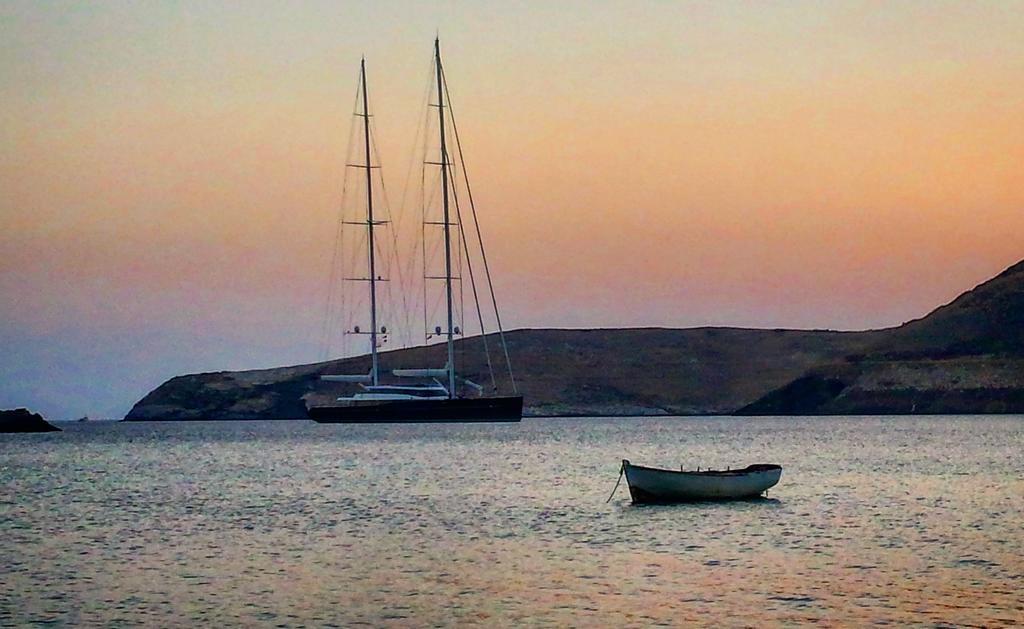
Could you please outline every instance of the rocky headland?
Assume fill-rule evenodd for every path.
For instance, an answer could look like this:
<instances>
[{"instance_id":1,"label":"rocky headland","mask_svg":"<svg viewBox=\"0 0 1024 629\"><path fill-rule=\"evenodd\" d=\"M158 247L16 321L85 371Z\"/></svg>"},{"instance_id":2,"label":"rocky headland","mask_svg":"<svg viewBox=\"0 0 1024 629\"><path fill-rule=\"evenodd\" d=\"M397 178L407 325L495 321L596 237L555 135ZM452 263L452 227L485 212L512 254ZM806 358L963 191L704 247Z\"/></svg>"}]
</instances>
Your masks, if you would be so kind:
<instances>
[{"instance_id":1,"label":"rocky headland","mask_svg":"<svg viewBox=\"0 0 1024 629\"><path fill-rule=\"evenodd\" d=\"M805 414L911 414L1024 413L1024 261L925 316L881 333L864 351L845 356L842 360L823 363L739 410L737 414L778 415Z\"/></svg>"},{"instance_id":2,"label":"rocky headland","mask_svg":"<svg viewBox=\"0 0 1024 629\"><path fill-rule=\"evenodd\" d=\"M0 410L0 433L26 433L49 432L61 431L61 429L47 422L41 415L31 412L23 407L15 410Z\"/></svg>"}]
</instances>

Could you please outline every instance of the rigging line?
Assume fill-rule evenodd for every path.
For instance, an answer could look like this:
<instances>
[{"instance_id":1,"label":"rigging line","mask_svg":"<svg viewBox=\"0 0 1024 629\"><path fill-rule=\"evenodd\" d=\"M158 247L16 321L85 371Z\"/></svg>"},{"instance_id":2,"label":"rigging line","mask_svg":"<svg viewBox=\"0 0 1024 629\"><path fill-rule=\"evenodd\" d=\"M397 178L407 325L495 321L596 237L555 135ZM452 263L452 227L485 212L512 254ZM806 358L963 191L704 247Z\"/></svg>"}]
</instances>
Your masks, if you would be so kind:
<instances>
[{"instance_id":1,"label":"rigging line","mask_svg":"<svg viewBox=\"0 0 1024 629\"><path fill-rule=\"evenodd\" d=\"M451 156L446 154L441 161L446 162L449 175L449 182L450 196L456 210L456 216L449 221L450 225L458 224L459 229L451 237L454 254L454 264L458 270L457 285L453 284L453 291L457 289L458 299L453 308L457 314L457 319L460 323L463 340L465 336L465 301L464 282L462 270L463 264L464 238L460 238L460 233L464 231L461 224L461 216L458 211L457 187L459 175L455 164L451 161ZM455 361L457 365L464 365L466 350L464 343L457 343L455 347Z\"/></svg>"},{"instance_id":2,"label":"rigging line","mask_svg":"<svg viewBox=\"0 0 1024 629\"><path fill-rule=\"evenodd\" d=\"M434 78L434 58L432 54L430 60L427 86L426 99L423 109L423 114L425 122L424 133L420 163L420 188L421 232L421 245L423 258L422 263L423 277L421 281L423 289L423 326L424 344L428 342L431 335L430 326L428 322L428 283L425 279L427 275L426 227L427 207L426 174L426 165L429 143L428 139L433 119L429 105L430 95L433 89Z\"/></svg>"},{"instance_id":3,"label":"rigging line","mask_svg":"<svg viewBox=\"0 0 1024 629\"><path fill-rule=\"evenodd\" d=\"M451 179L451 196L456 208L456 220L459 228L453 237L457 241L456 246L458 265L458 287L459 295L458 316L462 329L462 338L466 339L466 325L464 279L462 270L464 257L468 266L470 264L469 251L465 246L464 230L458 206L458 186L459 172L454 163L450 167ZM458 350L461 359L465 359L466 351L465 344L461 343ZM483 324L481 319L481 335L484 335ZM479 309L479 304L477 304L478 319L481 315ZM471 287L475 288L471 278ZM487 357L489 363L489 355Z\"/></svg>"},{"instance_id":4,"label":"rigging line","mask_svg":"<svg viewBox=\"0 0 1024 629\"><path fill-rule=\"evenodd\" d=\"M488 261L484 247L481 232L463 153L456 122L444 71L442 66L441 73L447 100L448 108L460 161L462 172L467 188L467 194L471 209L478 242L481 252L482 260L496 319L496 323L512 387L514 393L518 393L517 385L514 376L505 336L498 308Z\"/></svg>"},{"instance_id":5,"label":"rigging line","mask_svg":"<svg viewBox=\"0 0 1024 629\"><path fill-rule=\"evenodd\" d=\"M421 219L420 223L421 233L420 241L421 245L423 278L422 277L421 282L423 297L423 329L424 345L429 341L429 325L427 322L427 282L425 278L427 274L426 267L427 263L426 240L426 197L425 186L426 166L423 162L426 156L426 139L424 138L423 160L421 160L421 166L420 207Z\"/></svg>"},{"instance_id":6,"label":"rigging line","mask_svg":"<svg viewBox=\"0 0 1024 629\"><path fill-rule=\"evenodd\" d=\"M429 249L426 250L427 254L424 278L426 278L432 275L431 270L435 262L441 254L441 246L437 238L431 245ZM437 271L432 273L435 275L441 275L441 271Z\"/></svg>"},{"instance_id":7,"label":"rigging line","mask_svg":"<svg viewBox=\"0 0 1024 629\"><path fill-rule=\"evenodd\" d=\"M417 161L416 147L420 145L421 137L425 136L428 107L433 67L432 57L427 65L427 70L420 110L424 111L424 115L417 118L417 124L413 139L412 149L408 155L401 197L395 226L393 231L396 263L402 268L402 258L398 253L400 240L405 233L403 227L409 211L408 200L413 174L413 166ZM419 245L419 241L413 239L413 250L405 263L405 282L400 279L401 289L406 297L411 297L414 291L413 280L416 261L416 249ZM402 332L405 338L404 346L408 347L413 344L414 336L411 319L413 307L404 302L405 312L403 313L404 327Z\"/></svg>"},{"instance_id":8,"label":"rigging line","mask_svg":"<svg viewBox=\"0 0 1024 629\"><path fill-rule=\"evenodd\" d=\"M369 310L367 286L361 286L353 292L347 289L351 284L343 273L340 284L344 303L340 318L341 322L343 355L348 358L356 352L362 353L361 339L346 333L357 325L363 324L361 317L355 313ZM344 242L350 246L347 259L343 260L343 271L351 270L351 277L362 277L368 274L367 258L363 252L367 251L369 246L368 232L364 229L354 229L349 228ZM355 186L356 197L362 196L365 192L361 184L365 180L352 170ZM351 205L345 209L351 214L357 213Z\"/></svg>"},{"instance_id":9,"label":"rigging line","mask_svg":"<svg viewBox=\"0 0 1024 629\"><path fill-rule=\"evenodd\" d=\"M468 242L465 236L465 231L461 213L461 209L458 196L453 186L453 198L455 203L456 213L458 220L462 246L460 252L465 249L465 258L469 274L473 297L477 313L488 371L491 381L493 390L497 391L496 379L489 351L486 331L484 327L483 315L480 305L471 258L468 249ZM463 339L465 342L465 329Z\"/></svg>"},{"instance_id":10,"label":"rigging line","mask_svg":"<svg viewBox=\"0 0 1024 629\"><path fill-rule=\"evenodd\" d=\"M424 292L425 300L429 300L430 291L428 277L432 275L441 275L440 270L431 274L431 269L441 253L443 240L439 238L433 238L430 245L427 244L426 227L437 222L427 220L430 209L428 201L433 201L442 194L441 187L441 174L439 170L430 178L431 186L428 191L426 184L427 170L426 158L429 147L425 141L424 146L424 158L423 171L425 195L423 201L423 222L422 227L424 231L422 242L424 256L423 275ZM439 308L440 293L435 299L433 309L426 310L424 320L425 342L429 340L427 337L436 335L430 322L436 315ZM433 118L430 114L430 108L426 107L429 118Z\"/></svg>"},{"instance_id":11,"label":"rigging line","mask_svg":"<svg viewBox=\"0 0 1024 629\"><path fill-rule=\"evenodd\" d=\"M341 196L338 209L338 217L334 244L329 275L328 293L326 301L321 342L321 352L322 360L328 360L333 340L333 331L336 318L334 308L335 296L338 292L338 266L344 258L343 249L344 218L345 202L348 192L348 168L343 169ZM346 163L351 155L354 139L355 124L349 124L349 135L346 150ZM355 112L358 105L360 86L357 81L357 86L354 94L352 111ZM340 308L344 309L344 291L340 291L342 303Z\"/></svg>"},{"instance_id":12,"label":"rigging line","mask_svg":"<svg viewBox=\"0 0 1024 629\"><path fill-rule=\"evenodd\" d=\"M440 194L439 190L440 186L440 175L432 179L432 187L428 190L424 187L426 192L423 204L423 228L430 224L436 224L436 221L427 221L427 215L429 212L429 208L427 204L427 199L431 199ZM440 245L439 241L435 240L433 246L434 248L430 250L427 262L432 262ZM424 235L422 241L426 247L426 236ZM424 275L427 274L425 266L424 268Z\"/></svg>"},{"instance_id":13,"label":"rigging line","mask_svg":"<svg viewBox=\"0 0 1024 629\"><path fill-rule=\"evenodd\" d=\"M341 208L339 208L338 218L336 222L335 237L331 260L325 305L322 324L321 339L320 360L327 360L330 354L332 321L334 296L337 290L335 286L337 281L339 252L342 238L341 232L343 224Z\"/></svg>"},{"instance_id":14,"label":"rigging line","mask_svg":"<svg viewBox=\"0 0 1024 629\"><path fill-rule=\"evenodd\" d=\"M423 253L422 266L422 278L430 275L427 269L436 254L437 241L434 241L434 249L429 249L427 242L427 226L431 221L427 220L430 212L430 201L434 198L440 186L439 176L430 178L430 187L428 188L426 165L421 163L420 209L421 229L420 238L416 244L421 247ZM424 330L427 330L428 323L425 319L423 322ZM424 152L426 152L426 135L424 135Z\"/></svg>"},{"instance_id":15,"label":"rigging line","mask_svg":"<svg viewBox=\"0 0 1024 629\"><path fill-rule=\"evenodd\" d=\"M468 250L465 250L465 240L461 234L457 234L459 241L458 245L459 259L459 281L460 309L459 318L464 328L466 323L465 306L464 277L462 270L463 260L465 258L468 265ZM457 185L452 185L452 194L454 199L457 189ZM462 232L462 221L459 217L459 231ZM465 338L465 331L462 336ZM453 172L457 169L453 168Z\"/></svg>"},{"instance_id":16,"label":"rigging line","mask_svg":"<svg viewBox=\"0 0 1024 629\"><path fill-rule=\"evenodd\" d=\"M453 238L459 242L455 243L457 255L458 281L459 304L458 305L458 320L463 328L465 325L465 305L462 268L463 262L463 242L457 232ZM456 176L453 167L452 170L451 195L454 202L455 200L456 188L455 184ZM465 351L464 344L459 343L459 356L460 364L464 365ZM461 220L459 220L459 225L461 229Z\"/></svg>"},{"instance_id":17,"label":"rigging line","mask_svg":"<svg viewBox=\"0 0 1024 629\"><path fill-rule=\"evenodd\" d=\"M398 256L398 232L401 227L401 213L392 228L388 230L390 234L392 246L390 253L386 258L389 272L393 266L397 275L398 283L397 289L401 295L404 330L409 328L409 308L405 277L402 270L401 262ZM390 218L391 214L391 206L383 176L383 167L377 171L382 195L383 209ZM375 124L371 120L371 143L378 162L383 164L376 141L377 130ZM390 304L394 304L393 289L389 283L387 290Z\"/></svg>"},{"instance_id":18,"label":"rigging line","mask_svg":"<svg viewBox=\"0 0 1024 629\"><path fill-rule=\"evenodd\" d=\"M345 269L355 269L361 246L352 246L348 252L349 259L346 263L345 245L352 240L351 236L356 235L356 245L360 244L357 239L366 235L362 230L354 232L350 228L346 228L343 219L342 232L342 239L339 270L341 274L337 285L340 297L340 310L336 319L339 325L332 325L332 334L337 334L339 327L341 331L342 357L352 354L352 341L344 331L355 324L355 311L351 304L353 298L346 289L345 279ZM363 75L360 70L353 106L353 119L350 125L350 145L346 154L346 163L355 162L355 154L359 137L358 126L354 117L358 113ZM346 202L342 209L342 214L351 213L351 194L359 192L361 180L357 171L345 168Z\"/></svg>"},{"instance_id":19,"label":"rigging line","mask_svg":"<svg viewBox=\"0 0 1024 629\"><path fill-rule=\"evenodd\" d=\"M368 285L362 285L357 289L353 291L354 296L345 291L344 293L348 306L343 312L345 324L342 328L342 338L347 356L356 351L362 353L361 342L358 338L347 334L347 331L365 323L357 313L364 313L369 311L370 307L368 289ZM351 277L364 277L368 271L366 267L367 260L361 252L365 251L369 244L366 230L359 229L355 234L355 238L351 248L350 264L347 268L355 272ZM352 282L342 276L342 286L351 286ZM361 348L355 351L353 346Z\"/></svg>"},{"instance_id":20,"label":"rigging line","mask_svg":"<svg viewBox=\"0 0 1024 629\"><path fill-rule=\"evenodd\" d=\"M347 277L366 277L368 271L366 258L364 253L369 245L366 229L360 229L353 231L349 231L350 237L345 239L350 246L350 250L347 264L342 270L347 270L351 272ZM352 291L344 289L351 284L344 273L340 283L348 306L343 312L346 323L343 329L343 337L346 342L346 351L350 342L349 338L344 332L361 321L356 321L357 317L356 313L363 311L364 300L368 299L368 293L363 289L369 289L365 284ZM354 296L349 294L354 292ZM369 307L367 303L367 311Z\"/></svg>"},{"instance_id":21,"label":"rigging line","mask_svg":"<svg viewBox=\"0 0 1024 629\"><path fill-rule=\"evenodd\" d=\"M336 236L332 252L327 291L322 322L321 339L319 357L321 361L327 360L330 353L331 341L330 330L331 330L334 296L335 291L334 286L337 280L337 264L339 244L341 239L340 234L336 234ZM335 231L340 231L340 222Z\"/></svg>"},{"instance_id":22,"label":"rigging line","mask_svg":"<svg viewBox=\"0 0 1024 629\"><path fill-rule=\"evenodd\" d=\"M397 221L393 229L388 230L391 237L391 251L388 257L388 270L394 267L398 279L397 286L393 290L390 283L388 287L389 302L394 303L393 291L398 290L400 294L402 305L402 323L404 331L408 329L410 323L409 310L410 312L406 278L404 273L398 253L399 252L398 233L399 226ZM381 178L382 193L385 203L388 204L387 195L383 186L383 178Z\"/></svg>"},{"instance_id":23,"label":"rigging line","mask_svg":"<svg viewBox=\"0 0 1024 629\"><path fill-rule=\"evenodd\" d=\"M382 195L378 206L381 212L381 216L385 221L392 218L391 206L388 197L383 175L383 161L376 140L377 135L376 116L368 117L366 126L370 145L372 149L372 154L378 165L376 169ZM387 298L386 303L378 305L388 319L392 316L391 307L394 303L392 283L388 282L386 286ZM389 279L392 266L392 259L395 254L393 246L383 258L384 266L383 275ZM394 240L394 230L398 227L396 223L388 230ZM367 186L373 186L372 176L367 176ZM379 330L376 326L373 333L376 334ZM401 282L401 274L399 269L399 282ZM375 240L375 250L379 249ZM367 163L373 163L368 157ZM379 278L382 273L376 274Z\"/></svg>"},{"instance_id":24,"label":"rigging line","mask_svg":"<svg viewBox=\"0 0 1024 629\"><path fill-rule=\"evenodd\" d=\"M339 253L340 276L336 284L339 295L340 309L335 320L341 325L332 325L331 333L336 335L341 328L341 356L348 356L352 351L352 340L343 332L354 324L354 310L348 306L352 299L344 284L345 269L355 267L360 247L352 247L348 254L351 259L346 264L346 234L365 235L361 232L354 232L344 226L344 216L346 212L351 213L351 195L358 193L360 179L356 170L345 168L345 196L343 200L342 213L341 249ZM349 146L346 153L346 163L353 162L359 134L355 118L359 108L363 76L360 69L352 106L353 118L350 124Z\"/></svg>"},{"instance_id":25,"label":"rigging line","mask_svg":"<svg viewBox=\"0 0 1024 629\"><path fill-rule=\"evenodd\" d=\"M348 195L348 181L349 173L347 167L342 170L341 187L341 196L338 207L338 223L335 233L334 251L332 255L330 280L328 287L328 299L326 315L324 319L324 361L329 358L334 340L338 311L335 305L335 301L341 301L340 309L344 309L344 293L339 286L338 274L344 262L345 206L345 200ZM350 123L348 127L348 140L345 151L345 162L349 161L355 139L355 125ZM355 91L352 102L352 113L358 108L359 85L356 81Z\"/></svg>"}]
</instances>

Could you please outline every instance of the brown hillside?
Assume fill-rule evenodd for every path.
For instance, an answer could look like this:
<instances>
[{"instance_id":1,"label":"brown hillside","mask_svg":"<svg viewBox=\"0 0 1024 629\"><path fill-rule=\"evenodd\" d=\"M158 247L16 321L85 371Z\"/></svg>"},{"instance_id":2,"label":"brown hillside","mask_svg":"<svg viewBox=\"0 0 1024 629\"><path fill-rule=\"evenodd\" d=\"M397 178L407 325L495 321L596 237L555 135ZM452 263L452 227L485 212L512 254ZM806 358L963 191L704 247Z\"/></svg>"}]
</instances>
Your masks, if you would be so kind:
<instances>
[{"instance_id":1,"label":"brown hillside","mask_svg":"<svg viewBox=\"0 0 1024 629\"><path fill-rule=\"evenodd\" d=\"M863 332L802 331L723 328L672 329L520 330L507 334L514 367L528 415L715 414L738 411L744 414L799 414L1024 412L1024 261L922 318L889 330ZM362 357L285 368L182 376L169 380L137 403L126 419L255 419L304 417L306 405L327 402L352 390L350 385L322 382L320 374L367 372L370 358ZM383 353L384 369L444 365L444 347L437 345ZM459 373L481 384L489 384L479 336L456 343ZM499 375L499 389L510 391L509 381Z\"/></svg>"},{"instance_id":2,"label":"brown hillside","mask_svg":"<svg viewBox=\"0 0 1024 629\"><path fill-rule=\"evenodd\" d=\"M909 322L888 332L871 350L873 356L944 358L962 356L995 355L1024 357L1024 260L1012 266L992 279L957 297L954 301L935 310L923 318Z\"/></svg>"},{"instance_id":3,"label":"brown hillside","mask_svg":"<svg viewBox=\"0 0 1024 629\"><path fill-rule=\"evenodd\" d=\"M864 349L877 333L844 333L825 331L762 330L725 328L688 329L518 330L507 334L515 371L528 414L691 414L725 413L751 401L814 366ZM126 419L183 419L304 418L306 404L326 402L351 390L349 385L319 381L320 374L368 372L369 357L362 357L286 368L180 376L167 381L136 404ZM439 366L444 362L443 347L438 345L382 353L384 368ZM456 343L459 373L480 384L489 384L479 336ZM508 380L499 376L500 389L509 390ZM498 340L491 336L492 352Z\"/></svg>"},{"instance_id":4,"label":"brown hillside","mask_svg":"<svg viewBox=\"0 0 1024 629\"><path fill-rule=\"evenodd\" d=\"M1020 262L922 318L893 329L880 332L867 351L838 363L820 365L737 412L741 414L782 414L1024 413L1024 262Z\"/></svg>"}]
</instances>

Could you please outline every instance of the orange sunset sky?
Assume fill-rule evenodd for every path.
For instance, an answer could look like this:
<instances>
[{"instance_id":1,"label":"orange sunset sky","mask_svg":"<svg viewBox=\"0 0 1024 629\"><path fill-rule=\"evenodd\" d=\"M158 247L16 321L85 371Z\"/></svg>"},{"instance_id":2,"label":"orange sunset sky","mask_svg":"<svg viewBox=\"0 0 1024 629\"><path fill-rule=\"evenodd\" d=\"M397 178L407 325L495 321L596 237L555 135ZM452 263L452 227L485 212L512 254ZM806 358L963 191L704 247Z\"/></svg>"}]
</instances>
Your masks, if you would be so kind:
<instances>
[{"instance_id":1,"label":"orange sunset sky","mask_svg":"<svg viewBox=\"0 0 1024 629\"><path fill-rule=\"evenodd\" d=\"M384 179L393 203L401 197L436 32L439 36L506 327L735 326L859 329L894 325L921 315L1024 257L1024 2L217 2L41 2L8 0L0 10L0 407L30 405L59 419L85 414L122 414L149 390L177 373L310 362L319 358L321 322L359 61L365 53Z\"/></svg>"}]
</instances>

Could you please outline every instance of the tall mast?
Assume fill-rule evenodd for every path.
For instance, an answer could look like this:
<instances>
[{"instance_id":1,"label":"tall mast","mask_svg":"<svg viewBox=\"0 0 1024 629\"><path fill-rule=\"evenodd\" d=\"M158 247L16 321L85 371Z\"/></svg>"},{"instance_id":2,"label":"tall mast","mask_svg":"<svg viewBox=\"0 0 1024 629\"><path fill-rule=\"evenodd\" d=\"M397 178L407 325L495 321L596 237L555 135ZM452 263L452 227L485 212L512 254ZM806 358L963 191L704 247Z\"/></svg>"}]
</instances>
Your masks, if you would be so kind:
<instances>
[{"instance_id":1,"label":"tall mast","mask_svg":"<svg viewBox=\"0 0 1024 629\"><path fill-rule=\"evenodd\" d=\"M372 364L371 373L372 385L379 385L379 379L377 328L376 281L373 206L371 152L365 58L361 59L361 76L364 128L367 207L368 255L370 295L370 313L371 317L370 334Z\"/></svg>"},{"instance_id":2,"label":"tall mast","mask_svg":"<svg viewBox=\"0 0 1024 629\"><path fill-rule=\"evenodd\" d=\"M443 223L445 250L445 282L447 306L447 354L448 388L449 398L455 398L454 328L453 313L451 244L450 227L448 165L446 145L445 128L444 101L445 102L439 44L439 38L435 38L435 52L439 121L440 160L442 179Z\"/></svg>"}]
</instances>

